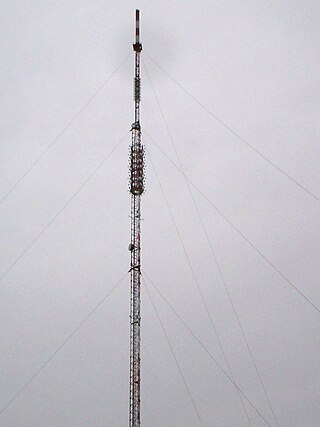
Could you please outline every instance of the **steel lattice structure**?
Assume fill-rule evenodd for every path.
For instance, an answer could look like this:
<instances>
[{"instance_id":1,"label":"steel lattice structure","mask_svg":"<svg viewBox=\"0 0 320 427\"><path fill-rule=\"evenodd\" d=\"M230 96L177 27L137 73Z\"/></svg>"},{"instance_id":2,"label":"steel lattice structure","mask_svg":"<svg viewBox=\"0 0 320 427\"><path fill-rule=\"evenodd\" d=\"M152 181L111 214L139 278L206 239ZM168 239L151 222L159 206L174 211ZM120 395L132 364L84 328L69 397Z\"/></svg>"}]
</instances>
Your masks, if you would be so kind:
<instances>
[{"instance_id":1,"label":"steel lattice structure","mask_svg":"<svg viewBox=\"0 0 320 427\"><path fill-rule=\"evenodd\" d=\"M140 427L141 422L140 417L140 323L141 319L140 314L141 257L141 247L140 242L141 226L140 228L141 216L140 206L141 200L141 196L144 191L144 149L141 143L140 109L141 91L140 68L140 55L142 48L140 41L139 19L140 17L139 10L136 10L136 33L135 44L133 44L135 59L134 94L134 103L135 109L134 118L134 122L131 129L132 133L132 143L130 149L130 182L131 204L131 241L129 245L129 249L131 253L130 271L131 275L130 280L131 287L130 292L130 397L129 420L129 427Z\"/></svg>"}]
</instances>

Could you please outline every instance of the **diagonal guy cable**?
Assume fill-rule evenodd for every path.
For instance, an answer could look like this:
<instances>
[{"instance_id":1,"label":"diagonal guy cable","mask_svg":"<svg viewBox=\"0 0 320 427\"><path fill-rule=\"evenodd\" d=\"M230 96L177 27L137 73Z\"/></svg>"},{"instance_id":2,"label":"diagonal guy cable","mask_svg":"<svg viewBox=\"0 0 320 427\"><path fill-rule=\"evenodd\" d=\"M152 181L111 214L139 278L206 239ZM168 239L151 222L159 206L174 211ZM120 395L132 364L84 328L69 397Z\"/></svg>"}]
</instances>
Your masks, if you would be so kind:
<instances>
[{"instance_id":1,"label":"diagonal guy cable","mask_svg":"<svg viewBox=\"0 0 320 427\"><path fill-rule=\"evenodd\" d=\"M93 308L86 317L84 317L82 321L73 330L67 337L59 346L46 360L29 379L0 410L0 414L4 413L8 407L12 405L12 404L20 395L33 381L40 373L55 357L72 338L89 319L107 299L114 291L120 284L127 275L127 272L96 305Z\"/></svg>"},{"instance_id":2,"label":"diagonal guy cable","mask_svg":"<svg viewBox=\"0 0 320 427\"><path fill-rule=\"evenodd\" d=\"M239 139L242 142L253 151L261 158L268 163L280 173L287 178L302 190L308 194L314 199L320 203L320 198L301 184L281 168L268 158L256 148L245 139L241 136L207 107L196 98L175 79L166 71L164 70L162 66L155 61L148 53L144 53L163 73L169 77L172 82L176 85L188 96L226 129Z\"/></svg>"},{"instance_id":3,"label":"diagonal guy cable","mask_svg":"<svg viewBox=\"0 0 320 427\"><path fill-rule=\"evenodd\" d=\"M168 335L164 327L164 325L160 317L160 315L155 305L155 304L148 287L146 281L144 280L145 287L148 295L159 322L162 330L174 359L179 372L181 377L194 409L200 425L204 427L200 414L192 395L184 375L181 367L178 360L171 343Z\"/></svg>"},{"instance_id":4,"label":"diagonal guy cable","mask_svg":"<svg viewBox=\"0 0 320 427\"><path fill-rule=\"evenodd\" d=\"M31 165L25 172L15 183L0 200L0 206L7 198L19 185L29 174L33 169L42 159L47 153L58 141L71 126L78 118L86 108L94 99L126 61L130 55L129 53L125 58L111 73L96 90L93 94L76 113L68 122L59 133L53 140L44 150L40 155Z\"/></svg>"},{"instance_id":5,"label":"diagonal guy cable","mask_svg":"<svg viewBox=\"0 0 320 427\"><path fill-rule=\"evenodd\" d=\"M263 253L236 225L215 205L206 194L202 192L196 184L188 178L188 177L179 167L167 154L154 140L144 128L144 132L150 140L167 159L189 182L192 186L212 207L225 221L266 261L284 280L290 287L294 290L311 306L320 314L320 308L307 297L286 275L265 255Z\"/></svg>"},{"instance_id":6,"label":"diagonal guy cable","mask_svg":"<svg viewBox=\"0 0 320 427\"><path fill-rule=\"evenodd\" d=\"M103 158L95 168L85 180L77 189L72 195L63 205L59 210L36 236L27 246L20 254L4 273L0 277L1 282L7 275L15 266L20 260L31 248L46 231L55 221L59 216L68 206L72 201L83 189L98 171L102 166L111 156L114 152L120 145L127 136L128 131L121 139L113 148L104 159Z\"/></svg>"},{"instance_id":7,"label":"diagonal guy cable","mask_svg":"<svg viewBox=\"0 0 320 427\"><path fill-rule=\"evenodd\" d=\"M200 346L208 355L210 358L229 381L241 394L244 398L261 418L269 427L273 427L268 421L247 396L240 388L230 376L227 372L220 364L214 356L207 348L191 329L187 323L179 314L160 290L150 278L144 270L143 275L147 278L150 283L157 292L184 326L190 334Z\"/></svg>"},{"instance_id":8,"label":"diagonal guy cable","mask_svg":"<svg viewBox=\"0 0 320 427\"><path fill-rule=\"evenodd\" d=\"M207 315L209 319L214 334L216 338L222 354L226 365L230 374L231 378L235 381L234 375L223 345L217 330L213 319L211 314L209 310L198 280L196 280L197 285L199 293L206 310ZM180 169L183 171L181 160L169 127L163 111L158 97L147 67L144 63L146 69L147 75L157 104L164 123L170 140L178 162ZM187 186L189 193L194 205L201 223L202 225L202 220L201 215L198 208L191 190L190 184L184 175L185 182ZM248 422L251 427L252 427L252 423L242 397L241 394L237 391L240 402Z\"/></svg>"},{"instance_id":9,"label":"diagonal guy cable","mask_svg":"<svg viewBox=\"0 0 320 427\"><path fill-rule=\"evenodd\" d=\"M250 346L247 338L242 324L231 295L229 288L227 284L219 262L215 251L209 237L207 230L205 226L199 209L196 203L194 198L193 198L198 213L202 228L209 246L213 259L218 271L221 280L223 284L229 301L243 338L256 373L262 389L275 422L278 427L279 427L279 423L271 402L269 395L266 388L261 374L259 370L252 350Z\"/></svg>"},{"instance_id":10,"label":"diagonal guy cable","mask_svg":"<svg viewBox=\"0 0 320 427\"><path fill-rule=\"evenodd\" d=\"M246 346L254 368L256 372L259 381L263 392L267 401L273 417L276 424L279 427L279 423L271 402L269 395L266 388L261 374L259 370L252 350L247 339L244 329L237 311L228 286L220 265L218 258L211 242L206 228L199 209L196 203L196 208L199 215L200 222L212 255L213 259L218 271L221 281L222 282L233 312L239 327L242 336Z\"/></svg>"}]
</instances>

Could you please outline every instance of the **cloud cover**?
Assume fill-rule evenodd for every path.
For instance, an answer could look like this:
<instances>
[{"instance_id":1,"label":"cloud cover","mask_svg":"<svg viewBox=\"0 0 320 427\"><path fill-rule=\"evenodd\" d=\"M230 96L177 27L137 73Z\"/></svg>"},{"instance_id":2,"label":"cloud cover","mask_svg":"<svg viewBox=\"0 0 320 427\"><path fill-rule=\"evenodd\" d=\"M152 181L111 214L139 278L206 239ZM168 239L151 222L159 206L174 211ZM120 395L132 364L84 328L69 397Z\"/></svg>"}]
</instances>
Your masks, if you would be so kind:
<instances>
[{"instance_id":1,"label":"cloud cover","mask_svg":"<svg viewBox=\"0 0 320 427\"><path fill-rule=\"evenodd\" d=\"M107 76L131 50L135 7L142 11L142 41L145 50L199 100L292 177L319 196L319 107L318 2L186 2L165 0L160 2L40 2L3 1L1 7L2 49L1 194L5 194L51 142ZM5 404L128 269L129 214L128 171L128 138L1 282L1 406ZM186 173L266 256L319 307L319 204L270 166L201 109L166 77L143 52L144 64L148 69ZM281 427L319 427L319 316L199 195L193 192ZM95 426L126 426L128 415L129 277L5 412L0 417L1 427ZM133 55L1 206L1 272L5 272L131 126L133 114L132 93ZM237 382L273 426L274 423L220 279L183 178L144 135L144 141L158 173ZM224 362L150 163L147 156L146 175L147 191L143 197L143 267L223 366ZM142 425L194 427L198 421L150 302L143 289L142 314ZM233 388L151 288L154 299L205 426L248 426L239 398ZM177 161L144 69L142 71L142 125L173 160ZM248 412L254 426L265 425L249 406Z\"/></svg>"}]
</instances>

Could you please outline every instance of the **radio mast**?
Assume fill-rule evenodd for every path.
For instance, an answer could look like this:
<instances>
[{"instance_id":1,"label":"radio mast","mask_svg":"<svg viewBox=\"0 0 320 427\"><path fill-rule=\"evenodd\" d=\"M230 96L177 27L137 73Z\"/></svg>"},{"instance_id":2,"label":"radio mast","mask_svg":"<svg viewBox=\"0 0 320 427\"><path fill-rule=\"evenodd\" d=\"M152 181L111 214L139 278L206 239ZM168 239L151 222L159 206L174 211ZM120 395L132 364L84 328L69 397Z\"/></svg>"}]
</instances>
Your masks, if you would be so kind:
<instances>
[{"instance_id":1,"label":"radio mast","mask_svg":"<svg viewBox=\"0 0 320 427\"><path fill-rule=\"evenodd\" d=\"M141 227L141 213L140 208L141 196L144 191L144 149L141 142L140 107L141 91L140 68L140 54L142 50L142 45L140 42L140 12L136 9L136 26L135 41L133 47L135 58L135 69L133 90L134 92L134 121L131 128L132 136L132 141L130 149L130 182L131 204L131 241L129 245L129 251L131 252L130 275L130 393L129 416L129 427L140 427L141 422L140 417L140 314L140 305L141 301L140 296L141 274L141 249L140 245Z\"/></svg>"}]
</instances>

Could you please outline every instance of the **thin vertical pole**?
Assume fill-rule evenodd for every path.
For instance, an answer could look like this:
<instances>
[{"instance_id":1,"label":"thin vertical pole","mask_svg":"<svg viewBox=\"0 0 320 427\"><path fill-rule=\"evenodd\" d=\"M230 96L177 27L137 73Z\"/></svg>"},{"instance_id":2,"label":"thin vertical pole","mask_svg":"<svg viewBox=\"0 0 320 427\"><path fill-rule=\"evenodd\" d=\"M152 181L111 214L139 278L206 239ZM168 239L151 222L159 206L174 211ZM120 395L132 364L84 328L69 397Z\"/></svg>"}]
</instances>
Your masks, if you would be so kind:
<instances>
[{"instance_id":1,"label":"thin vertical pole","mask_svg":"<svg viewBox=\"0 0 320 427\"><path fill-rule=\"evenodd\" d=\"M130 182L131 204L131 241L129 247L131 253L130 270L130 392L129 415L129 427L140 427L141 423L140 408L140 385L141 381L140 374L140 324L141 320L140 313L141 261L141 248L140 244L141 240L141 219L140 202L141 196L144 190L144 149L141 143L140 107L141 93L140 64L140 54L142 50L142 46L140 42L140 15L139 10L136 10L136 22L135 41L133 47L135 58L134 87L134 122L131 129L132 133L132 141L130 149Z\"/></svg>"}]
</instances>

